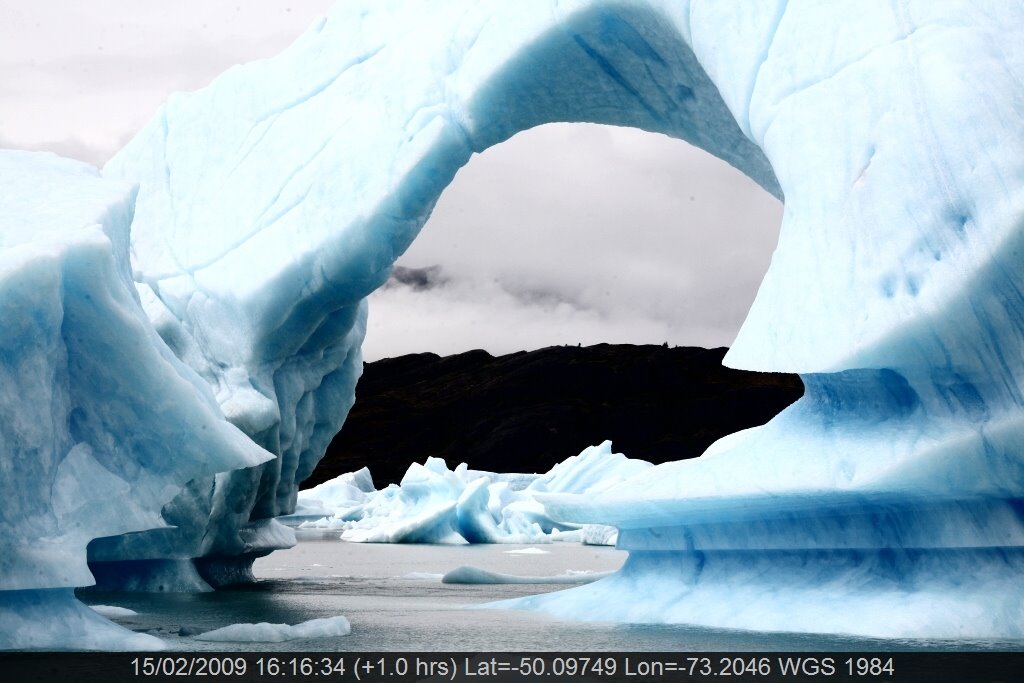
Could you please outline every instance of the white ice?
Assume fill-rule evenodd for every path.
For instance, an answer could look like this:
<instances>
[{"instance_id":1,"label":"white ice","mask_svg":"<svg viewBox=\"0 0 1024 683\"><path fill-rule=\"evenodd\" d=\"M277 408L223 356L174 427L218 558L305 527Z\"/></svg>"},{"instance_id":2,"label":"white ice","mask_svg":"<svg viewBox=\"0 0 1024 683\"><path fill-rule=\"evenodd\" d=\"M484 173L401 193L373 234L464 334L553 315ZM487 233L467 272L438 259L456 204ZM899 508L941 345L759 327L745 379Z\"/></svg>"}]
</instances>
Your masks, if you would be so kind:
<instances>
[{"instance_id":1,"label":"white ice","mask_svg":"<svg viewBox=\"0 0 1024 683\"><path fill-rule=\"evenodd\" d=\"M440 573L424 572L411 572L399 577L407 580L426 581L440 581L444 575Z\"/></svg>"},{"instance_id":2,"label":"white ice","mask_svg":"<svg viewBox=\"0 0 1024 683\"><path fill-rule=\"evenodd\" d=\"M109 618L113 618L135 616L139 615L136 611L122 607L110 605L89 605L89 608L100 615Z\"/></svg>"},{"instance_id":3,"label":"white ice","mask_svg":"<svg viewBox=\"0 0 1024 683\"><path fill-rule=\"evenodd\" d=\"M524 555L536 555L549 554L550 551L534 547L528 547L526 548L522 548L503 551L507 554Z\"/></svg>"},{"instance_id":4,"label":"white ice","mask_svg":"<svg viewBox=\"0 0 1024 683\"><path fill-rule=\"evenodd\" d=\"M165 526L159 512L189 480L234 468L259 464L273 457L225 420L207 384L169 351L144 314L131 279L128 238L136 188L101 177L94 167L50 154L0 150L0 473L0 647L42 647L124 649L159 647L152 639L117 628L77 603L70 589L95 583L87 565L86 545L95 538ZM43 615L43 604L59 623L40 622L36 629L25 628L26 614Z\"/></svg>"},{"instance_id":5,"label":"white ice","mask_svg":"<svg viewBox=\"0 0 1024 683\"><path fill-rule=\"evenodd\" d=\"M423 465L413 464L399 484L374 492L368 469L346 474L299 493L297 513L289 518L304 528L334 529L342 531L341 538L345 541L383 543L545 543L556 541L614 542L614 529L585 527L552 519L537 500L537 495L549 493L597 494L652 466L647 461L633 460L612 451L610 442L606 441L558 464L545 474L517 476L469 470L464 463L451 470L439 458L430 458ZM308 520L319 511L328 511L319 520Z\"/></svg>"},{"instance_id":6,"label":"white ice","mask_svg":"<svg viewBox=\"0 0 1024 683\"><path fill-rule=\"evenodd\" d=\"M319 618L293 625L284 624L258 623L245 623L233 624L197 635L196 640L216 642L257 642L275 643L301 639L338 637L350 635L351 627L349 622L343 615L326 618Z\"/></svg>"},{"instance_id":7,"label":"white ice","mask_svg":"<svg viewBox=\"0 0 1024 683\"><path fill-rule=\"evenodd\" d=\"M137 633L114 623L76 599L71 588L56 589L7 591L0 594L0 631L3 637L2 648L6 650L96 650L119 651L152 651L166 649L166 643L159 638L143 633Z\"/></svg>"}]
</instances>

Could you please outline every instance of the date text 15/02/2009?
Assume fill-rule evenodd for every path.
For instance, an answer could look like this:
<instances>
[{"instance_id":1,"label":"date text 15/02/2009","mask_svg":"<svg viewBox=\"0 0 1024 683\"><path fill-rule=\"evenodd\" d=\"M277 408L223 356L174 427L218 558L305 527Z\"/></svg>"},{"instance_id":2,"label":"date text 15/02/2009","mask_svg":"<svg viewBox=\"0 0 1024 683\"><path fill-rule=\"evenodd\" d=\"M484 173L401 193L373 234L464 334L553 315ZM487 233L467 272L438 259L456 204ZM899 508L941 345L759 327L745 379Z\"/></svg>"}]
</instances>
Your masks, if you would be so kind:
<instances>
[{"instance_id":1,"label":"date text 15/02/2009","mask_svg":"<svg viewBox=\"0 0 1024 683\"><path fill-rule=\"evenodd\" d=\"M625 677L656 679L684 676L690 678L793 676L797 677L892 678L895 673L894 657L871 656L783 655L624 655L500 656L390 655L360 656L258 655L250 656L191 655L134 657L130 665L133 676L244 676L250 671L261 677L298 676L325 678L352 678L357 681L390 678L435 676L450 680L494 677L510 674L523 678L540 677L586 678Z\"/></svg>"}]
</instances>

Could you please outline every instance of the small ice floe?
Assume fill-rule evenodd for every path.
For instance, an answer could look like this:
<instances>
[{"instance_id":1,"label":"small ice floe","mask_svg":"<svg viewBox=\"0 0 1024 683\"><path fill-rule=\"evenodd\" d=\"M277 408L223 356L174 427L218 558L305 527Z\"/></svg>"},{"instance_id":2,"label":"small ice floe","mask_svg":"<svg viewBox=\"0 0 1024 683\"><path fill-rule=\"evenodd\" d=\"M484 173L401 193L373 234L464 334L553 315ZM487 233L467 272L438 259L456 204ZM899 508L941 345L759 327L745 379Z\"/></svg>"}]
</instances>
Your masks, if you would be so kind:
<instances>
[{"instance_id":1,"label":"small ice floe","mask_svg":"<svg viewBox=\"0 0 1024 683\"><path fill-rule=\"evenodd\" d=\"M530 555L550 554L550 551L534 547L529 547L527 548L516 549L504 551L507 554Z\"/></svg>"},{"instance_id":2,"label":"small ice floe","mask_svg":"<svg viewBox=\"0 0 1024 683\"><path fill-rule=\"evenodd\" d=\"M442 583L451 584L567 584L576 585L590 583L610 575L614 572L598 572L570 571L563 575L547 576L523 576L498 573L471 566L463 566L449 572L442 577Z\"/></svg>"},{"instance_id":3,"label":"small ice floe","mask_svg":"<svg viewBox=\"0 0 1024 683\"><path fill-rule=\"evenodd\" d=\"M136 611L126 608L110 605L90 605L89 607L95 612L106 618L114 618L135 616L139 615Z\"/></svg>"},{"instance_id":4,"label":"small ice floe","mask_svg":"<svg viewBox=\"0 0 1024 683\"><path fill-rule=\"evenodd\" d=\"M424 581L441 580L444 575L440 573L418 572L410 572L398 578L409 580L420 580Z\"/></svg>"},{"instance_id":5,"label":"small ice floe","mask_svg":"<svg viewBox=\"0 0 1024 683\"><path fill-rule=\"evenodd\" d=\"M234 624L200 634L195 638L198 640L220 642L283 642L289 640L345 636L351 634L350 622L343 615L328 618L314 619L294 625L265 623L244 623Z\"/></svg>"},{"instance_id":6,"label":"small ice floe","mask_svg":"<svg viewBox=\"0 0 1024 683\"><path fill-rule=\"evenodd\" d=\"M609 546L613 546L617 545L618 531L617 527L595 524L584 525L580 531L581 541L584 545Z\"/></svg>"}]
</instances>

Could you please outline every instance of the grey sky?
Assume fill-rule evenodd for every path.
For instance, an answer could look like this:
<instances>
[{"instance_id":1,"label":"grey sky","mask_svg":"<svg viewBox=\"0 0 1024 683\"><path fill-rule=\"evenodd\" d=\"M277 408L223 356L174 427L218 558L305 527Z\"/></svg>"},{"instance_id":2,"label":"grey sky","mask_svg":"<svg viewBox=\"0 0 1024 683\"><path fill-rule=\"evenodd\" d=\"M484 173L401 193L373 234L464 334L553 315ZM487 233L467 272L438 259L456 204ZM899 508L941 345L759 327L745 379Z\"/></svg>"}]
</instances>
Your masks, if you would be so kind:
<instances>
[{"instance_id":1,"label":"grey sky","mask_svg":"<svg viewBox=\"0 0 1024 683\"><path fill-rule=\"evenodd\" d=\"M396 285L372 295L366 359L426 350L447 353L482 347L496 354L557 344L612 342L729 345L754 297L777 240L782 205L734 169L685 143L638 131L586 125L551 125L523 133L473 159L445 193L422 235L398 263L411 267L441 266L437 285L426 289ZM48 1L34 4L0 0L0 147L46 149L101 165L140 128L170 92L200 88L233 64L277 54L333 3L327 0L218 2L138 0Z\"/></svg>"}]
</instances>

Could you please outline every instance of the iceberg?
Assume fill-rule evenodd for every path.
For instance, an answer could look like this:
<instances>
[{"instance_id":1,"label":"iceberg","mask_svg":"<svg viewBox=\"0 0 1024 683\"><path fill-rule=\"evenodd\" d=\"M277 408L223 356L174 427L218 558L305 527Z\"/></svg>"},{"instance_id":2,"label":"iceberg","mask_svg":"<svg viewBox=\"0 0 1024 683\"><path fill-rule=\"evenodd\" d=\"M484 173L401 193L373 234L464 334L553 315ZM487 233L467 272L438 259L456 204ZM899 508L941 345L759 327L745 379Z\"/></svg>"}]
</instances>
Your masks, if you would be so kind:
<instances>
[{"instance_id":1,"label":"iceberg","mask_svg":"<svg viewBox=\"0 0 1024 683\"><path fill-rule=\"evenodd\" d=\"M342 475L298 494L297 512L278 519L305 528L342 530L341 539L354 542L393 543L547 543L555 541L581 541L595 545L614 545L615 529L605 526L564 523L549 517L537 496L548 493L598 494L653 466L649 463L612 452L611 442L606 441L560 463L544 474L501 474L468 469L464 462L451 471L440 458L430 458L422 465L413 463L400 483L375 491L368 468Z\"/></svg>"},{"instance_id":2,"label":"iceberg","mask_svg":"<svg viewBox=\"0 0 1024 683\"><path fill-rule=\"evenodd\" d=\"M1011 3L909 0L896 4L717 3L698 0L483 0L356 0L341 2L280 56L231 69L199 92L175 95L101 173L52 157L3 156L2 301L4 585L0 586L0 646L135 647L143 636L94 629L104 619L74 600L71 588L96 580L108 587L203 589L249 578L253 558L294 542L293 533L274 518L295 511L299 482L309 475L354 400L369 293L384 282L456 172L473 155L532 126L567 120L629 126L682 139L726 160L786 203L780 238L772 263L726 362L735 368L800 372L807 394L767 425L721 440L703 458L649 468L587 495L538 490L544 515L556 521L613 525L630 557L620 573L588 585L511 604L572 617L893 636L1024 638L1024 523L1024 270L1019 266L1024 237L1024 9ZM484 539L495 530L483 511L486 484L476 484L443 505L423 504L417 532L441 539L463 527ZM418 482L425 501L459 475L425 467ZM46 617L61 628L21 628ZM471 514L457 519L464 494Z\"/></svg>"},{"instance_id":3,"label":"iceberg","mask_svg":"<svg viewBox=\"0 0 1024 683\"><path fill-rule=\"evenodd\" d=\"M709 571L676 578L680 596L729 590L733 566L755 566L762 594L784 596L793 592L791 565L807 566L814 577L800 585L833 586L834 619L821 621L815 609L787 610L789 629L888 633L894 624L849 607L870 584L933 634L1019 634L1024 595L1010 580L1021 568L1022 415L1024 364L1024 271L1016 267L1024 205L1021 112L1024 108L1021 8L960 2L875 5L854 12L781 1L743 5L671 0L624 3L582 0L571 2L342 3L279 58L234 69L203 91L176 97L103 171L109 177L141 182L132 242L140 287L152 291L182 358L216 387L226 415L265 446L316 441L337 427L346 402L325 421L291 421L301 404L324 405L310 390L331 366L320 349L356 346L364 297L384 280L455 173L472 155L526 128L558 120L631 126L684 139L728 161L786 202L780 241L759 293L725 362L738 368L800 372L808 389L804 398L768 424L716 448L712 457L654 468L597 496L548 496L547 513L561 519L615 525L632 558L623 572L637 586L666 579L658 558L676 554ZM677 610L638 588L652 603L642 619L699 619L723 627L760 628L774 623L681 603ZM566 616L586 615L574 598L555 596L543 603ZM256 489L260 496L290 501L284 475ZM975 576L972 590L948 590L963 575ZM985 614L979 595L1005 603ZM729 564L748 551L758 560Z\"/></svg>"},{"instance_id":4,"label":"iceberg","mask_svg":"<svg viewBox=\"0 0 1024 683\"><path fill-rule=\"evenodd\" d=\"M518 4L460 1L443 3L341 2L280 56L231 69L202 91L171 96L152 122L104 167L104 177L140 184L132 230L132 266L144 308L166 344L209 385L227 419L278 458L258 467L238 470L189 485L164 512L175 531L154 530L93 544L89 560L106 587L213 586L250 579L253 558L295 541L271 520L294 511L299 483L308 476L347 414L361 368L360 345L365 332L366 296L386 281L395 259L408 247L446 185L470 156L526 128L550 121L583 120L632 126L681 136L732 162L780 195L778 184L765 155L743 133L673 23L683 8L638 5L621 15L602 2ZM628 82L653 68L662 83L641 94ZM595 60L588 50L614 51Z\"/></svg>"},{"instance_id":5,"label":"iceberg","mask_svg":"<svg viewBox=\"0 0 1024 683\"><path fill-rule=\"evenodd\" d=\"M162 647L160 640L115 626L74 599L73 588L95 583L87 565L87 546L93 539L166 526L160 511L191 480L225 470L256 465L273 457L225 420L206 383L175 356L154 331L138 300L129 265L129 231L136 188L101 177L96 168L47 153L4 151L0 153L0 247L0 387L0 443L3 447L0 486L4 501L0 518L0 648L41 647L97 649L152 649Z\"/></svg>"}]
</instances>

